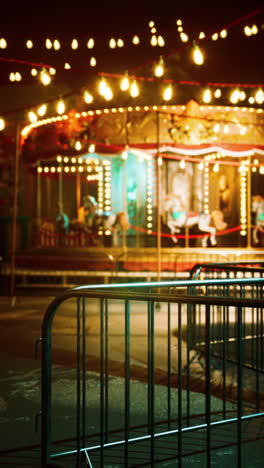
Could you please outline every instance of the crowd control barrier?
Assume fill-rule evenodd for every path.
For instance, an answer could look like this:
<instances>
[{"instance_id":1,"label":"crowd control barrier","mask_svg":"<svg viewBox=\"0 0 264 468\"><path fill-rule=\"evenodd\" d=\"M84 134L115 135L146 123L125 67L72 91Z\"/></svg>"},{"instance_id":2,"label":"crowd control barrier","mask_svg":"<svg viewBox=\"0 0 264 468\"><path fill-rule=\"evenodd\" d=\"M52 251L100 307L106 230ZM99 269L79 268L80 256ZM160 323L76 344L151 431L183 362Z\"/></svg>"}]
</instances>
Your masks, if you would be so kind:
<instances>
[{"instance_id":1,"label":"crowd control barrier","mask_svg":"<svg viewBox=\"0 0 264 468\"><path fill-rule=\"evenodd\" d=\"M54 299L46 311L42 327L42 391L41 416L42 422L41 459L42 467L56 466L67 467L154 467L182 466L186 463L197 463L201 466L223 466L227 463L239 467L251 466L252 458L258 462L258 439L262 439L264 379L263 342L263 278L215 279L148 283L119 284L76 287ZM63 362L63 379L56 381L56 374ZM58 385L64 388L64 396L57 398ZM63 413L63 424L58 416ZM67 403L63 407L63 397Z\"/></svg>"}]
</instances>

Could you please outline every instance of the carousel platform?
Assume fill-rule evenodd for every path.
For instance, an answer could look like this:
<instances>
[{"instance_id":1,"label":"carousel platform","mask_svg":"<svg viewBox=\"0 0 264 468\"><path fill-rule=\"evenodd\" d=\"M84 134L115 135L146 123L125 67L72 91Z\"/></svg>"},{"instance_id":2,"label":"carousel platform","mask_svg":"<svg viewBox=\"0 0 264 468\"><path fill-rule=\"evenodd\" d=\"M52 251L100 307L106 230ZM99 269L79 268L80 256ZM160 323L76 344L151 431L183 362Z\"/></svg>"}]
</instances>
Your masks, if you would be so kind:
<instances>
[{"instance_id":1,"label":"carousel platform","mask_svg":"<svg viewBox=\"0 0 264 468\"><path fill-rule=\"evenodd\" d=\"M2 262L1 269L1 284L8 284L10 277L14 275L16 289L35 288L53 288L65 289L82 284L96 284L120 282L184 279L188 278L191 268L197 263L220 262L264 262L264 249L247 248L243 249L197 248L161 248L160 255L160 269L158 273L158 253L156 248L75 248L51 247L49 248L37 248L16 253L14 265L9 261Z\"/></svg>"}]
</instances>

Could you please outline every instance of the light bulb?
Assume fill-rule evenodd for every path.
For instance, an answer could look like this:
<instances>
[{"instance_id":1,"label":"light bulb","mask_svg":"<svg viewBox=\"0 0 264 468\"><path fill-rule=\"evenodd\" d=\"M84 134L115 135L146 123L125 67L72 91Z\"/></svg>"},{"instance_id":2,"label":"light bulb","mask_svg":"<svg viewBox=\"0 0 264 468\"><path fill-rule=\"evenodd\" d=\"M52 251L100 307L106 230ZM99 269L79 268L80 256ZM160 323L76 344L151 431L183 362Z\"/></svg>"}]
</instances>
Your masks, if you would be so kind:
<instances>
[{"instance_id":1,"label":"light bulb","mask_svg":"<svg viewBox=\"0 0 264 468\"><path fill-rule=\"evenodd\" d=\"M127 91L129 88L129 80L127 74L122 78L122 79L120 83L120 89L123 91Z\"/></svg>"},{"instance_id":2,"label":"light bulb","mask_svg":"<svg viewBox=\"0 0 264 468\"><path fill-rule=\"evenodd\" d=\"M30 49L33 47L33 42L31 40L27 40L26 45L27 48Z\"/></svg>"},{"instance_id":3,"label":"light bulb","mask_svg":"<svg viewBox=\"0 0 264 468\"><path fill-rule=\"evenodd\" d=\"M73 39L71 44L71 48L74 50L78 49L78 43L77 39Z\"/></svg>"},{"instance_id":4,"label":"light bulb","mask_svg":"<svg viewBox=\"0 0 264 468\"><path fill-rule=\"evenodd\" d=\"M170 85L166 87L163 93L163 98L166 102L167 101L171 100L173 92L172 94L172 87Z\"/></svg>"},{"instance_id":5,"label":"light bulb","mask_svg":"<svg viewBox=\"0 0 264 468\"><path fill-rule=\"evenodd\" d=\"M45 42L45 45L47 49L51 49L52 48L52 44L51 40L47 38Z\"/></svg>"},{"instance_id":6,"label":"light bulb","mask_svg":"<svg viewBox=\"0 0 264 468\"><path fill-rule=\"evenodd\" d=\"M35 112L31 111L28 113L29 122L30 121L31 123L35 123L37 120L37 116Z\"/></svg>"},{"instance_id":7,"label":"light bulb","mask_svg":"<svg viewBox=\"0 0 264 468\"><path fill-rule=\"evenodd\" d=\"M96 65L96 58L95 57L91 57L90 60L90 65L91 67L95 67Z\"/></svg>"},{"instance_id":8,"label":"light bulb","mask_svg":"<svg viewBox=\"0 0 264 468\"><path fill-rule=\"evenodd\" d=\"M87 48L92 49L94 46L94 39L92 38L90 38L87 43Z\"/></svg>"},{"instance_id":9,"label":"light bulb","mask_svg":"<svg viewBox=\"0 0 264 468\"><path fill-rule=\"evenodd\" d=\"M42 105L38 108L37 113L40 117L43 117L46 113L47 109L47 105L44 104Z\"/></svg>"},{"instance_id":10,"label":"light bulb","mask_svg":"<svg viewBox=\"0 0 264 468\"><path fill-rule=\"evenodd\" d=\"M134 36L132 41L134 45L138 45L140 42L139 37L136 35Z\"/></svg>"},{"instance_id":11,"label":"light bulb","mask_svg":"<svg viewBox=\"0 0 264 468\"><path fill-rule=\"evenodd\" d=\"M210 103L212 99L212 94L210 89L208 88L204 91L203 95L202 100L203 98L203 102L208 103Z\"/></svg>"},{"instance_id":12,"label":"light bulb","mask_svg":"<svg viewBox=\"0 0 264 468\"><path fill-rule=\"evenodd\" d=\"M134 80L131 85L130 90L130 96L134 98L138 96L139 94L139 89L136 81Z\"/></svg>"},{"instance_id":13,"label":"light bulb","mask_svg":"<svg viewBox=\"0 0 264 468\"><path fill-rule=\"evenodd\" d=\"M161 57L158 64L156 65L155 70L154 72L156 77L160 77L164 75L164 65L162 57Z\"/></svg>"},{"instance_id":14,"label":"light bulb","mask_svg":"<svg viewBox=\"0 0 264 468\"><path fill-rule=\"evenodd\" d=\"M4 130L5 126L5 120L2 118L0 118L0 131Z\"/></svg>"},{"instance_id":15,"label":"light bulb","mask_svg":"<svg viewBox=\"0 0 264 468\"><path fill-rule=\"evenodd\" d=\"M65 112L65 105L63 100L60 100L57 105L57 113L61 115L62 114Z\"/></svg>"},{"instance_id":16,"label":"light bulb","mask_svg":"<svg viewBox=\"0 0 264 468\"><path fill-rule=\"evenodd\" d=\"M61 47L60 43L56 38L53 43L54 50L59 50Z\"/></svg>"},{"instance_id":17,"label":"light bulb","mask_svg":"<svg viewBox=\"0 0 264 468\"><path fill-rule=\"evenodd\" d=\"M204 62L204 58L203 54L201 50L198 46L195 46L193 52L193 60L196 65L202 65Z\"/></svg>"},{"instance_id":18,"label":"light bulb","mask_svg":"<svg viewBox=\"0 0 264 468\"><path fill-rule=\"evenodd\" d=\"M84 94L84 101L88 104L92 103L93 101L93 96L87 91L85 91Z\"/></svg>"}]
</instances>

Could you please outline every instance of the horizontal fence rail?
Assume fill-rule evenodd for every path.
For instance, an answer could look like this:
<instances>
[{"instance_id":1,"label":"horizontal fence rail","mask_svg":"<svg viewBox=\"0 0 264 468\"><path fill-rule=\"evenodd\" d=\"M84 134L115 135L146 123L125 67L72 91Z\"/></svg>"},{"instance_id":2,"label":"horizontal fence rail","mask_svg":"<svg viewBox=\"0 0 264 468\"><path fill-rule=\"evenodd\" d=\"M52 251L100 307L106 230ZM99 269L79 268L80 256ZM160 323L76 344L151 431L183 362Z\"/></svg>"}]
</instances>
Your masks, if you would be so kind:
<instances>
[{"instance_id":1,"label":"horizontal fence rail","mask_svg":"<svg viewBox=\"0 0 264 468\"><path fill-rule=\"evenodd\" d=\"M202 466L212 466L217 458L221 466L231 459L236 467L248 466L247 445L263 437L259 426L263 421L264 370L263 347L263 278L217 279L149 283L117 284L79 287L70 290L54 300L47 309L42 328L42 467L55 466L123 467L150 466L183 466L184 460L198 463ZM74 381L71 398L73 407L72 416L62 429L56 424L56 360L65 353L69 373L73 371ZM60 325L65 336L60 335Z\"/></svg>"}]
</instances>

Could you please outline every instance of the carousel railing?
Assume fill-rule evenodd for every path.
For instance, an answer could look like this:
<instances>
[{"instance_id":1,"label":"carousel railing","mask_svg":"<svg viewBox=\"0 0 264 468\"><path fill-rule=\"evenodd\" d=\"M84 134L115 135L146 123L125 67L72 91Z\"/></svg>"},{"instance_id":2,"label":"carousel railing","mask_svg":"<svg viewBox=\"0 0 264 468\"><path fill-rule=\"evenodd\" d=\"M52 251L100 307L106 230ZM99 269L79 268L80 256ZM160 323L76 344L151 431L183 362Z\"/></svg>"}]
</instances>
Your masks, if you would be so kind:
<instances>
[{"instance_id":1,"label":"carousel railing","mask_svg":"<svg viewBox=\"0 0 264 468\"><path fill-rule=\"evenodd\" d=\"M42 327L42 467L49 467L51 462L76 467L133 466L181 466L185 460L205 467L218 462L248 467L250 462L246 443L257 439L258 423L264 416L262 404L264 377L263 348L263 278L243 278L239 279L221 279L84 286L75 288L56 298L47 309ZM64 418L63 428L57 421L56 387L56 352L63 361L63 349L67 363L66 371L74 377L70 401L73 407L72 417ZM63 337L55 323L67 323L67 313L71 331L59 345L55 336ZM193 329L198 322L192 318L200 314L199 327L199 358L195 358L197 351L196 333ZM254 290L258 291L254 298L247 297ZM257 461L257 448L253 454ZM74 375L69 368L71 364L74 370Z\"/></svg>"}]
</instances>

